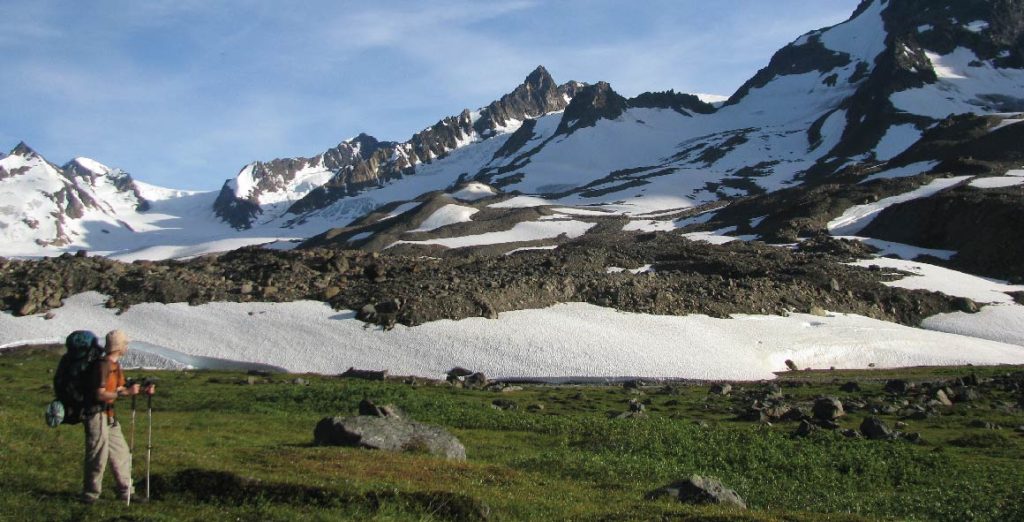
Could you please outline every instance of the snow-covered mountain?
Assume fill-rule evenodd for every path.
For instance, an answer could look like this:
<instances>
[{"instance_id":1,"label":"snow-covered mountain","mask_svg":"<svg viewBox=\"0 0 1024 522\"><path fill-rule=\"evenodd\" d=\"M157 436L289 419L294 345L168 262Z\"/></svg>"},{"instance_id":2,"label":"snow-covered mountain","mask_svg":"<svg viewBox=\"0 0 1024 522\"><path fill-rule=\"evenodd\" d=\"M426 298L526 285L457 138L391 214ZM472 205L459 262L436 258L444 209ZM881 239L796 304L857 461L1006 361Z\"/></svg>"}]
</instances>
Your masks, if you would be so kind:
<instances>
[{"instance_id":1,"label":"snow-covered mountain","mask_svg":"<svg viewBox=\"0 0 1024 522\"><path fill-rule=\"evenodd\" d=\"M123 216L147 210L150 206L129 174L83 157L76 158L61 167L51 163L24 143L19 143L11 152L0 160L0 218L0 238L9 247L32 250L38 247L60 247L74 244L91 231L85 223L99 227L96 231L109 233L109 229L132 229L131 225L123 220Z\"/></svg>"},{"instance_id":2,"label":"snow-covered mountain","mask_svg":"<svg viewBox=\"0 0 1024 522\"><path fill-rule=\"evenodd\" d=\"M521 111L488 129L510 131L487 140L472 112L444 120L426 133L450 132L445 146L414 155L405 154L416 138L403 145L369 143L366 135L338 146L343 149L379 151L380 144L395 163L370 162L360 155L364 169L346 166L353 174L334 175L331 182L309 192L284 213L298 215L321 212L341 217L356 202L359 209L444 188L456 180L474 179L511 191L561 197L562 203L597 204L615 200L645 211L691 207L723 198L756 195L831 175L852 166L904 165L896 157L921 139L924 132L954 113L1006 117L1008 112L1023 110L1024 72L1020 69L1022 24L1017 2L932 2L872 0L863 2L848 22L807 33L776 53L769 65L751 78L718 110L690 96L671 93L647 93L626 101L606 83L576 87L564 107L554 95L556 82L541 68L513 93L547 90L547 105L533 104L534 113ZM239 195L269 176L253 176L253 165L227 184ZM300 158L274 161L302 172L322 172L323 160L307 161ZM903 174L917 174L935 166L918 158L919 165ZM262 195L247 202L267 204L282 196ZM411 190L385 190L385 185L407 185ZM431 177L432 183L411 181L417 177ZM453 154L459 148L474 149L472 153ZM306 191L291 191L291 200Z\"/></svg>"},{"instance_id":3,"label":"snow-covered mountain","mask_svg":"<svg viewBox=\"0 0 1024 522\"><path fill-rule=\"evenodd\" d=\"M77 219L66 195L45 198L64 209L49 230L24 224L51 215L39 206L5 206L4 229L47 245L80 245L105 251L150 251L166 243L177 248L160 252L197 253L196 243L221 246L284 238L307 238L332 228L309 244L377 249L480 244L457 238L503 233L486 241L526 242L585 234L602 218L620 219L620 231L674 230L691 226L730 228L749 237L787 241L827 230L826 223L863 199L885 197L911 179L909 190L929 181L918 174L1000 176L1024 167L1024 27L1024 3L1020 0L865 0L845 23L803 34L780 51L724 103L707 104L695 96L673 92L645 93L627 100L606 83L557 83L543 66L532 72L521 85L488 106L443 119L404 142L382 142L364 133L311 158L286 158L248 164L216 194L188 194L188 205L166 196L161 207L171 215L185 208L190 213L151 227L158 237L139 228L125 246L97 242L98 235L61 232ZM943 240L933 238L946 221L949 206L935 205L931 213L922 214L921 240L894 233L892 223L876 233L930 248L954 250L963 230ZM972 187L987 194L963 212L988 215L989 199L1010 200L1005 180ZM53 181L80 179L74 168L65 172L39 159L35 171L59 174L41 194L56 194L64 185ZM17 149L3 161L2 179L28 161ZM106 216L146 216L127 203L108 206ZM955 184L933 196L944 197L961 188ZM8 246L5 255L30 253ZM991 241L1007 241L1007 232L999 232ZM998 204L1018 209L1020 201ZM20 195L3 201L29 201ZM200 200L210 205L197 212Z\"/></svg>"},{"instance_id":4,"label":"snow-covered mountain","mask_svg":"<svg viewBox=\"0 0 1024 522\"><path fill-rule=\"evenodd\" d=\"M402 143L381 142L366 134L344 141L337 146L311 158L290 158L252 163L244 167L236 177L226 182L215 204L217 214L237 228L248 228L264 213L272 219L283 214L298 215L322 209L342 199L415 173L417 166L446 156L453 151L517 129L523 120L562 110L570 99L583 85L576 82L557 85L545 68L539 66L516 89L488 105L475 111L465 110L458 115L445 118Z\"/></svg>"}]
</instances>

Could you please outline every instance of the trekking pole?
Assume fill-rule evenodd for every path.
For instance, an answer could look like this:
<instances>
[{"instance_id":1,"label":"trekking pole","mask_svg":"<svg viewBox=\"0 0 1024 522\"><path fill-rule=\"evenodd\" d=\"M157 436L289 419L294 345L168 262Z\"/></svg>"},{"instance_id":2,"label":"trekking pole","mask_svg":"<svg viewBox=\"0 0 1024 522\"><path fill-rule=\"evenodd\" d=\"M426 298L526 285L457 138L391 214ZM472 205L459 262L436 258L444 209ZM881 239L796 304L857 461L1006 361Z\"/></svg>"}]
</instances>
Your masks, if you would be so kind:
<instances>
[{"instance_id":1,"label":"trekking pole","mask_svg":"<svg viewBox=\"0 0 1024 522\"><path fill-rule=\"evenodd\" d=\"M147 393L148 425L148 435L146 461L146 499L149 500L150 496L150 468L152 444L152 395Z\"/></svg>"},{"instance_id":2,"label":"trekking pole","mask_svg":"<svg viewBox=\"0 0 1024 522\"><path fill-rule=\"evenodd\" d=\"M134 459L135 428L136 422L136 395L132 395L131 402L131 406L132 410L131 415L130 441L129 446L129 486L126 499L126 506L130 507L132 491L134 486L131 479Z\"/></svg>"}]
</instances>

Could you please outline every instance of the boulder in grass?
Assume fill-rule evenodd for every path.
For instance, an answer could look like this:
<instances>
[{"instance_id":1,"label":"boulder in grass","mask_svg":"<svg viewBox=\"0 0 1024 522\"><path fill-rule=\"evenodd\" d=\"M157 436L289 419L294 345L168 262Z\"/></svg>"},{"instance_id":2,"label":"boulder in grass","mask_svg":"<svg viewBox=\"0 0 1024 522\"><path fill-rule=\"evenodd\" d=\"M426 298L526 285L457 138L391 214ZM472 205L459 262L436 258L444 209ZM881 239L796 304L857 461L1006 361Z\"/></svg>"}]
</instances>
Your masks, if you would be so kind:
<instances>
[{"instance_id":1,"label":"boulder in grass","mask_svg":"<svg viewBox=\"0 0 1024 522\"><path fill-rule=\"evenodd\" d=\"M806 437L812 434L818 428L807 420L802 420L797 428L793 433L793 437Z\"/></svg>"},{"instance_id":2,"label":"boulder in grass","mask_svg":"<svg viewBox=\"0 0 1024 522\"><path fill-rule=\"evenodd\" d=\"M467 377L473 374L473 371L462 367L456 366L447 372L447 378L449 381L453 380Z\"/></svg>"},{"instance_id":3,"label":"boulder in grass","mask_svg":"<svg viewBox=\"0 0 1024 522\"><path fill-rule=\"evenodd\" d=\"M835 398L829 397L816 399L812 409L812 413L815 418L824 421L831 421L845 415L842 402Z\"/></svg>"},{"instance_id":4,"label":"boulder in grass","mask_svg":"<svg viewBox=\"0 0 1024 522\"><path fill-rule=\"evenodd\" d=\"M881 420L876 417L868 417L861 423L860 428L861 433L867 438L873 440L887 440L893 438L893 433L887 425Z\"/></svg>"},{"instance_id":5,"label":"boulder in grass","mask_svg":"<svg viewBox=\"0 0 1024 522\"><path fill-rule=\"evenodd\" d=\"M857 382L851 381L844 384L840 387L840 391L850 393L860 392L861 388Z\"/></svg>"},{"instance_id":6,"label":"boulder in grass","mask_svg":"<svg viewBox=\"0 0 1024 522\"><path fill-rule=\"evenodd\" d=\"M898 379L894 379L886 382L884 387L884 391L891 394L900 395L904 395L914 388L913 384L904 380Z\"/></svg>"},{"instance_id":7,"label":"boulder in grass","mask_svg":"<svg viewBox=\"0 0 1024 522\"><path fill-rule=\"evenodd\" d=\"M956 401L959 402L973 402L981 399L981 394L977 389L966 386L960 386L955 389Z\"/></svg>"},{"instance_id":8,"label":"boulder in grass","mask_svg":"<svg viewBox=\"0 0 1024 522\"><path fill-rule=\"evenodd\" d=\"M458 461L466 460L465 448L457 438L442 428L396 417L357 416L353 417L326 417L317 424L314 430L314 442L318 445L331 445L357 447L395 452L420 451Z\"/></svg>"},{"instance_id":9,"label":"boulder in grass","mask_svg":"<svg viewBox=\"0 0 1024 522\"><path fill-rule=\"evenodd\" d=\"M742 509L746 509L746 505L743 499L734 491L726 487L716 479L694 475L686 479L658 489L648 494L647 499L654 499L667 496L687 504L719 504L732 506Z\"/></svg>"},{"instance_id":10,"label":"boulder in grass","mask_svg":"<svg viewBox=\"0 0 1024 522\"><path fill-rule=\"evenodd\" d=\"M732 385L725 383L717 384L711 386L710 390L709 390L711 394L722 395L730 395L732 390Z\"/></svg>"}]
</instances>

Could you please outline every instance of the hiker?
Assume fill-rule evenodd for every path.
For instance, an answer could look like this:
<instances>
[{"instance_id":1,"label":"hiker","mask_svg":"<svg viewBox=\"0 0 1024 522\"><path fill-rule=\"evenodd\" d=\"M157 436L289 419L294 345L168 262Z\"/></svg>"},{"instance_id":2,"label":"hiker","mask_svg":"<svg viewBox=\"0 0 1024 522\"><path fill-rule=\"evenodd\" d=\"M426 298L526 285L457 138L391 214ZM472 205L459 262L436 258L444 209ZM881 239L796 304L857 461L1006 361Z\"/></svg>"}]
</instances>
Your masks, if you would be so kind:
<instances>
[{"instance_id":1,"label":"hiker","mask_svg":"<svg viewBox=\"0 0 1024 522\"><path fill-rule=\"evenodd\" d=\"M155 392L155 385L149 384L143 391L138 383L128 385L118 361L128 351L128 337L122 330L113 330L106 335L105 356L91 365L86 376L89 393L86 397L90 404L83 421L85 429L85 453L82 501L86 503L94 503L100 496L103 476L108 460L111 465L118 490L118 499L125 500L130 498L133 487L131 475L131 454L114 411L114 403L120 397L134 396L143 393L152 396Z\"/></svg>"}]
</instances>

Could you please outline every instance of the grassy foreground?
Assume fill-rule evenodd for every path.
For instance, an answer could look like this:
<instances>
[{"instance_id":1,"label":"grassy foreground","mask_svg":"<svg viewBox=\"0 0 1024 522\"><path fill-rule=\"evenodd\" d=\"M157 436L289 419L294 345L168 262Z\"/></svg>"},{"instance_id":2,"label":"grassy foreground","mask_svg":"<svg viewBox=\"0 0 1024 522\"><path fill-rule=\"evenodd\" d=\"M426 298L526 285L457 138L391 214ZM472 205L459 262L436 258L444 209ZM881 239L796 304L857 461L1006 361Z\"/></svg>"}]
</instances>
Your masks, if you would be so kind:
<instances>
[{"instance_id":1,"label":"grassy foreground","mask_svg":"<svg viewBox=\"0 0 1024 522\"><path fill-rule=\"evenodd\" d=\"M653 385L635 391L618 386L528 386L510 393L458 389L447 386L302 376L309 384L294 384L295 374L258 377L220 372L144 372L161 380L153 417L154 501L127 507L114 500L108 471L103 501L91 506L79 505L83 435L81 426L46 427L41 413L52 397L50 382L59 351L41 349L0 352L0 520L478 520L850 520L899 519L938 520L1024 520L1024 437L1012 428L1024 424L1024 413L1010 402L1020 390L949 408L941 415L908 423L907 430L922 434L923 443L847 439L823 429L805 438L792 438L795 423L760 424L735 419L743 405L742 390L765 385L736 382L733 397L710 396L704 384ZM391 454L351 448L312 446L312 427L325 416L354 414L362 398L397 406L413 419L449 428L466 446L469 461L457 464L419 453ZM883 379L897 375L910 380L940 380L971 372L983 377L1019 371L1021 367L919 369L896 372L795 372L782 377L786 400L799 401L823 395L845 398L838 385L851 379L861 382L859 397L883 397ZM747 500L749 511L679 504L669 500L644 500L645 493L694 473L717 477ZM136 478L144 475L145 410L141 407L136 429ZM648 404L642 418L614 419L634 397ZM131 405L122 399L118 411L128 437ZM855 413L839 419L842 426L856 428L866 413ZM1001 425L999 431L969 426L976 418ZM500 410L491 406L495 398L515 402L516 409Z\"/></svg>"}]
</instances>

